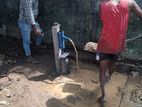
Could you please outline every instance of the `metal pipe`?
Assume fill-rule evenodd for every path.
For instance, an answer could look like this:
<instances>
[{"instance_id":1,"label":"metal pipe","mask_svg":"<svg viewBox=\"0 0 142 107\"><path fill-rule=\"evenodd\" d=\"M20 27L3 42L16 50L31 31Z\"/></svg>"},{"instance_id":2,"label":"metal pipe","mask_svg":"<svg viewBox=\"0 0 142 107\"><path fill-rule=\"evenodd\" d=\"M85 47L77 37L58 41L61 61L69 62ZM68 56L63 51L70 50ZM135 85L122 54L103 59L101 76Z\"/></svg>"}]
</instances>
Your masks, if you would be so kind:
<instances>
[{"instance_id":1,"label":"metal pipe","mask_svg":"<svg viewBox=\"0 0 142 107\"><path fill-rule=\"evenodd\" d=\"M55 22L53 27L52 25L52 35L53 39L54 51L55 60L56 70L57 73L60 73L60 63L59 58L60 56L59 55L61 50L59 48L59 44L58 33L60 30L60 24L56 23Z\"/></svg>"}]
</instances>

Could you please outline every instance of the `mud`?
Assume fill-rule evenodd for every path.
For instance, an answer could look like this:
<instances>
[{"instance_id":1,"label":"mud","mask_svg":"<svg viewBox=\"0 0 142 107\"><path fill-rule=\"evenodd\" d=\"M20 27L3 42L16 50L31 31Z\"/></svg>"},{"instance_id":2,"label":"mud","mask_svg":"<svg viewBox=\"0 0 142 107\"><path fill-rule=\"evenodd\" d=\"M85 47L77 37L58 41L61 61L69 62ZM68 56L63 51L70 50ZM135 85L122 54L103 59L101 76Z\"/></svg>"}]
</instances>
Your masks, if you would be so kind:
<instances>
[{"instance_id":1,"label":"mud","mask_svg":"<svg viewBox=\"0 0 142 107\"><path fill-rule=\"evenodd\" d=\"M3 71L3 67L7 73L7 77L0 77L0 107L124 107L129 104L129 107L135 107L141 105L141 80L139 75L132 76L130 72L135 72L135 68L139 67L141 68L140 64L129 63L123 62L120 59L118 63L117 61L118 72L115 72L110 82L106 85L107 99L107 103L101 104L97 102L97 97L100 96L99 73L98 62L95 62L94 58L94 54L90 53L87 53L83 51L79 51L79 60L80 70L76 72L75 54L73 50L68 49L71 53L70 60L69 58L71 73L68 75L55 75L55 64L53 59L54 55L52 45L46 44L46 47L39 51L34 49L34 41L32 45L32 50L34 57L41 59L41 63L36 65L27 63L25 62L23 53L19 39L17 44L17 39L11 39L13 42L9 40L4 42L0 42L1 46L1 61L2 61L0 69ZM11 43L10 48L8 43L6 42ZM140 69L138 73L140 74Z\"/></svg>"}]
</instances>

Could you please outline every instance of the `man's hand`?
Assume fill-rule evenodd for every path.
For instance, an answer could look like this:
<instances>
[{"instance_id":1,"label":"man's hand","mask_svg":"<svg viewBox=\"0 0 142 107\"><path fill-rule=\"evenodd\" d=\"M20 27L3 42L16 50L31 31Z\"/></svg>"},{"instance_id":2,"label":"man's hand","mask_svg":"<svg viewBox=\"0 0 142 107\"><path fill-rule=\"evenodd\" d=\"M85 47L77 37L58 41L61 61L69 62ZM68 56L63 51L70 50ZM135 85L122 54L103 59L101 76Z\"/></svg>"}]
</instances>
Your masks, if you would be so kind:
<instances>
[{"instance_id":1,"label":"man's hand","mask_svg":"<svg viewBox=\"0 0 142 107\"><path fill-rule=\"evenodd\" d=\"M32 28L34 32L37 36L43 36L43 32L42 34L41 30L40 30L35 26L37 25L32 25Z\"/></svg>"}]
</instances>

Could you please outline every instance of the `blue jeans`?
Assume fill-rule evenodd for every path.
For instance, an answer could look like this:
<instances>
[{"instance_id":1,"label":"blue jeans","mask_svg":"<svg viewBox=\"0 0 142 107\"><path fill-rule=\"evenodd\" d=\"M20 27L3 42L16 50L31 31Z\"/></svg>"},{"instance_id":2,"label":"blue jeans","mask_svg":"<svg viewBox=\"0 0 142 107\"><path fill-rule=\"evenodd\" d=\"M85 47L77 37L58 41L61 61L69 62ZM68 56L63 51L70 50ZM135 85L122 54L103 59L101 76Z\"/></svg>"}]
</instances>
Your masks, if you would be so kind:
<instances>
[{"instance_id":1,"label":"blue jeans","mask_svg":"<svg viewBox=\"0 0 142 107\"><path fill-rule=\"evenodd\" d=\"M31 32L32 28L31 25L24 21L18 21L18 25L21 31L22 38L23 42L23 46L26 56L30 56L31 55L30 42L31 42L30 37ZM36 37L36 45L40 45L41 44L43 40L43 36L40 36L40 35ZM38 23L37 22L37 26L40 28Z\"/></svg>"}]
</instances>

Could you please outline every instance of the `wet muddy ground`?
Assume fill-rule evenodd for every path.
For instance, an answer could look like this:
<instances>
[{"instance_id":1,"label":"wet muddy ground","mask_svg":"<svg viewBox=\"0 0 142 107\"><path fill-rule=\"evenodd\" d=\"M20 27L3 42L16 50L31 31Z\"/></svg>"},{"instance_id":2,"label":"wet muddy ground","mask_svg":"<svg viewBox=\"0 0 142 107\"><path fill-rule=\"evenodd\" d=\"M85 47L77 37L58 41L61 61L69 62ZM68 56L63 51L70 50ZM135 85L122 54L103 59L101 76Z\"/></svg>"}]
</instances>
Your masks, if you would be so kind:
<instances>
[{"instance_id":1,"label":"wet muddy ground","mask_svg":"<svg viewBox=\"0 0 142 107\"><path fill-rule=\"evenodd\" d=\"M7 42L11 43L10 48L6 44L1 46L1 60L3 61L1 64L1 71L7 71L8 75L7 77L0 78L0 107L127 107L125 106L132 107L142 107L142 77L139 76L140 72L141 63L126 63L126 61L119 60L117 63L117 72L114 73L110 82L106 85L107 97L107 102L103 104L97 103L97 98L100 94L99 78L98 74L99 74L98 62L94 61L94 54L79 51L79 61L80 69L76 72L76 64L74 59L75 53L71 50L67 50L71 52L69 62L70 60L70 67L71 73L68 75L55 75L55 70L54 55L53 51L52 46L46 45L46 47L39 52L33 51L35 57L41 60L41 64L34 64L26 63L22 54L20 41L15 43L15 39L12 39L14 42L6 41L2 43L7 43ZM95 83L92 82L94 79ZM19 45L16 44L19 43ZM5 57L2 56L5 55Z\"/></svg>"}]
</instances>

